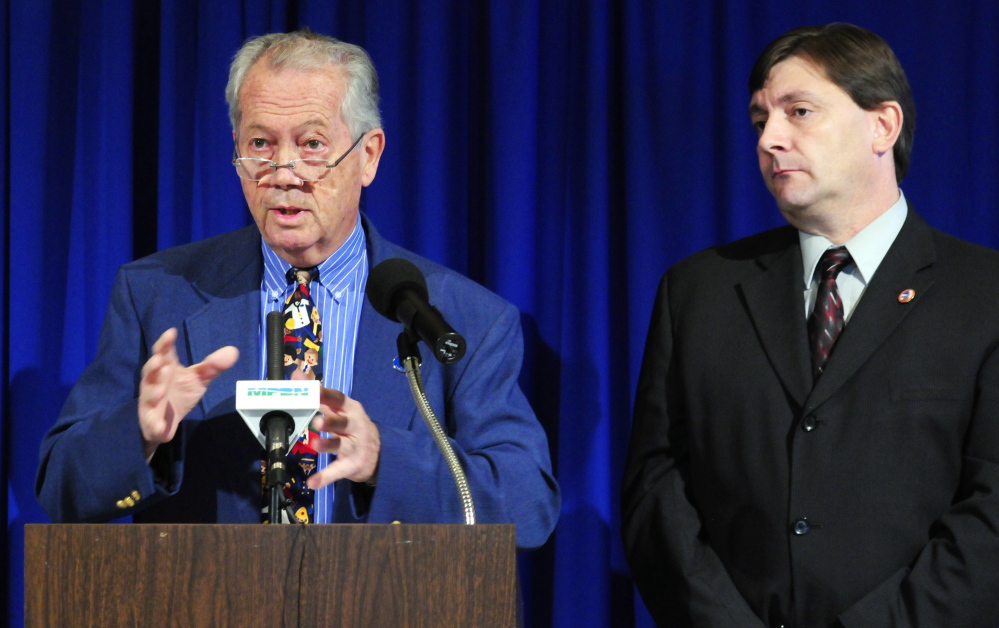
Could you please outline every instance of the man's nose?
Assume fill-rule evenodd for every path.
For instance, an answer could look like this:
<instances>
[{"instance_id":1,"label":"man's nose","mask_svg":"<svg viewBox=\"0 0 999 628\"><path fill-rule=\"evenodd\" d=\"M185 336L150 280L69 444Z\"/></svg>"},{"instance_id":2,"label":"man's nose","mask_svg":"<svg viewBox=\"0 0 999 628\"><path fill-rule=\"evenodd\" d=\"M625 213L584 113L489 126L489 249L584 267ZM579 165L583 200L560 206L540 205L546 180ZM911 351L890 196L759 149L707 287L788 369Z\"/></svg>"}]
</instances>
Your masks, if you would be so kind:
<instances>
[{"instance_id":1,"label":"man's nose","mask_svg":"<svg viewBox=\"0 0 999 628\"><path fill-rule=\"evenodd\" d=\"M300 179L292 166L292 160L297 159L298 155L293 150L287 149L282 150L278 150L273 157L273 162L277 164L271 176L271 184L277 187L295 187L303 185L303 181Z\"/></svg>"},{"instance_id":2,"label":"man's nose","mask_svg":"<svg viewBox=\"0 0 999 628\"><path fill-rule=\"evenodd\" d=\"M777 116L772 116L766 122L758 140L758 150L762 152L774 153L786 150L788 146L787 129L786 123Z\"/></svg>"}]
</instances>

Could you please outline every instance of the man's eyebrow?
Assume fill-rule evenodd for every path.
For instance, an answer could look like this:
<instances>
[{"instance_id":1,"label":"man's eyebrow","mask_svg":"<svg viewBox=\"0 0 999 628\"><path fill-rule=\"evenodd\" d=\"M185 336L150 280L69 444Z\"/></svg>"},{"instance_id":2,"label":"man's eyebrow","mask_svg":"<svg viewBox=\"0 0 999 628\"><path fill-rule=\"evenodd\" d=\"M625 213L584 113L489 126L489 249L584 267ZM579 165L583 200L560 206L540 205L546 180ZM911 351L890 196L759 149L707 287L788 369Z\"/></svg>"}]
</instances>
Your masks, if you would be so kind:
<instances>
[{"instance_id":1,"label":"man's eyebrow","mask_svg":"<svg viewBox=\"0 0 999 628\"><path fill-rule=\"evenodd\" d=\"M315 118L311 118L300 124L295 128L299 131L306 129L317 127L323 127L327 126L327 122L321 118L317 117ZM270 131L270 127L258 122L247 125L246 130L253 130Z\"/></svg>"},{"instance_id":2,"label":"man's eyebrow","mask_svg":"<svg viewBox=\"0 0 999 628\"><path fill-rule=\"evenodd\" d=\"M809 101L813 101L817 98L814 93L804 90L795 90L781 96L777 101L783 104L790 102L802 100Z\"/></svg>"},{"instance_id":3,"label":"man's eyebrow","mask_svg":"<svg viewBox=\"0 0 999 628\"><path fill-rule=\"evenodd\" d=\"M790 102L801 101L815 101L816 97L814 93L804 90L794 90L780 96L776 101L782 104L786 104ZM765 114L768 111L762 106L753 102L749 108L749 115Z\"/></svg>"},{"instance_id":4,"label":"man's eyebrow","mask_svg":"<svg viewBox=\"0 0 999 628\"><path fill-rule=\"evenodd\" d=\"M268 129L267 127L259 123L251 123L246 126L246 130L260 130L267 131Z\"/></svg>"},{"instance_id":5,"label":"man's eyebrow","mask_svg":"<svg viewBox=\"0 0 999 628\"><path fill-rule=\"evenodd\" d=\"M307 120L298 127L300 129L312 127L324 126L328 125L326 121L320 118L316 117L317 118L311 118Z\"/></svg>"}]
</instances>

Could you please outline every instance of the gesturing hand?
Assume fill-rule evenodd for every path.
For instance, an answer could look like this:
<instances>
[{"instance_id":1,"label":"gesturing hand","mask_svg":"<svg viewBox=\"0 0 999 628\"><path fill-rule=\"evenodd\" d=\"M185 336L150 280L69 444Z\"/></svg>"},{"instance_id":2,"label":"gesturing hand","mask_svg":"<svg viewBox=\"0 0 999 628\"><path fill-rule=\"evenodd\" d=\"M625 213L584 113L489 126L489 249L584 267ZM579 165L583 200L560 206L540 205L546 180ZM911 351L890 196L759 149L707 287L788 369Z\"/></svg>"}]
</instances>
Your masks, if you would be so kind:
<instances>
[{"instance_id":1,"label":"gesturing hand","mask_svg":"<svg viewBox=\"0 0 999 628\"><path fill-rule=\"evenodd\" d=\"M164 332L153 346L153 354L143 366L139 392L138 413L140 428L144 440L146 460L150 460L160 444L172 441L179 423L201 399L210 383L215 377L235 364L240 353L234 346L223 347L210 354L200 363L185 368L179 361L175 347L177 331L174 327Z\"/></svg>"},{"instance_id":2,"label":"gesturing hand","mask_svg":"<svg viewBox=\"0 0 999 628\"><path fill-rule=\"evenodd\" d=\"M338 454L337 458L324 469L308 478L307 483L314 490L343 478L358 482L373 482L377 471L380 451L380 434L376 425L370 420L361 403L334 389L321 388L321 415L313 420L313 429L333 434L328 438L318 438L312 443L317 451Z\"/></svg>"}]
</instances>

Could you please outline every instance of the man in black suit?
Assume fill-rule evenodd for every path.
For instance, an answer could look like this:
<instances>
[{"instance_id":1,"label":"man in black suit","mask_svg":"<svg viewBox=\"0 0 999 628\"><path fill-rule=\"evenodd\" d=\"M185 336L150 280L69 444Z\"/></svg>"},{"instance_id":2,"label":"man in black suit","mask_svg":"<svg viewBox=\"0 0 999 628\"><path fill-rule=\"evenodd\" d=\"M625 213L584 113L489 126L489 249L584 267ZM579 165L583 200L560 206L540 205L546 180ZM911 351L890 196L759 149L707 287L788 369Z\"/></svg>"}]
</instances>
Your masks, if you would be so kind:
<instances>
[{"instance_id":1,"label":"man in black suit","mask_svg":"<svg viewBox=\"0 0 999 628\"><path fill-rule=\"evenodd\" d=\"M790 225L696 254L671 268L661 281L645 351L623 492L623 536L634 578L653 616L664 627L995 627L999 622L999 254L932 230L913 210L897 186L908 166L914 126L914 106L907 79L893 52L879 36L849 24L791 30L770 44L757 61L750 79L750 117L759 137L757 148L762 176Z\"/></svg>"}]
</instances>

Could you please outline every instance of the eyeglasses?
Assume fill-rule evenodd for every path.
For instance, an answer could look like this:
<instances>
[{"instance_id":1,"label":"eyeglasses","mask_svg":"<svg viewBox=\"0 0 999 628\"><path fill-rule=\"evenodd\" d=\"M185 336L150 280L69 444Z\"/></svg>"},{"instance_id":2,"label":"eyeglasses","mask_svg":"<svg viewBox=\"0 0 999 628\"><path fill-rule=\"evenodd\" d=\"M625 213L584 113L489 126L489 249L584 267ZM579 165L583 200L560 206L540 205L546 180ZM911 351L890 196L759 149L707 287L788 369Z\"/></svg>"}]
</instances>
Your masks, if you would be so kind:
<instances>
[{"instance_id":1,"label":"eyeglasses","mask_svg":"<svg viewBox=\"0 0 999 628\"><path fill-rule=\"evenodd\" d=\"M312 182L321 180L327 176L331 169L337 167L352 151L366 134L362 133L348 149L337 159L332 163L324 159L296 159L284 164L279 164L269 159L261 158L248 158L238 157L234 146L232 165L235 166L238 176L242 179L250 181L259 181L281 168L288 168L301 182Z\"/></svg>"}]
</instances>

